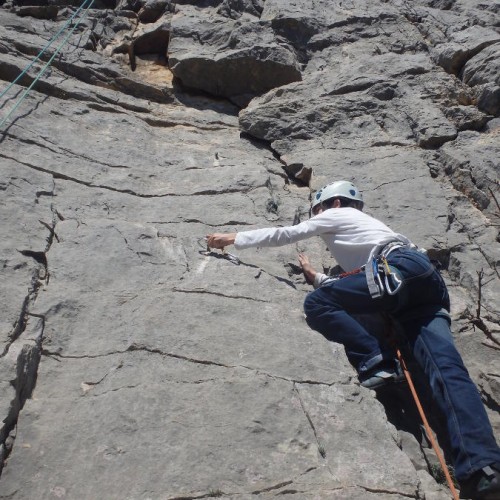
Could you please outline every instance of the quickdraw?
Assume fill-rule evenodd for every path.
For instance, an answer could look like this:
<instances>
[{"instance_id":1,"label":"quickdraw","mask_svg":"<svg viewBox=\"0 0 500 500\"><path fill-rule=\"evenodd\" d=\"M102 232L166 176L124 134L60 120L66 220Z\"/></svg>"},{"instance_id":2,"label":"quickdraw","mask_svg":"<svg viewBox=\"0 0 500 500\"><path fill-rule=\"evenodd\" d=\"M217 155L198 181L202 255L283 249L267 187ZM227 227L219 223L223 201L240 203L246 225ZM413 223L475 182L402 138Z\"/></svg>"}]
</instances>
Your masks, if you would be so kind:
<instances>
[{"instance_id":1,"label":"quickdraw","mask_svg":"<svg viewBox=\"0 0 500 500\"><path fill-rule=\"evenodd\" d=\"M365 267L367 283L372 298L382 297L386 293L392 296L397 294L400 290L404 283L397 269L389 265L387 258L392 251L401 248L411 248L413 245L398 241L392 241L378 246L374 248Z\"/></svg>"},{"instance_id":2,"label":"quickdraw","mask_svg":"<svg viewBox=\"0 0 500 500\"><path fill-rule=\"evenodd\" d=\"M377 288L378 298L386 293L392 296L397 294L403 285L403 281L395 268L390 266L386 258L382 256L372 259L372 264L373 280ZM323 282L323 284L356 274L366 270L366 265L352 271L333 276Z\"/></svg>"},{"instance_id":3,"label":"quickdraw","mask_svg":"<svg viewBox=\"0 0 500 500\"><path fill-rule=\"evenodd\" d=\"M403 284L403 281L398 274L397 270L391 268L385 256L379 256L382 265L377 266L379 267L379 272L377 276L381 282L382 280L381 275L380 268L382 268L383 278L383 288L388 294L392 296L397 294Z\"/></svg>"},{"instance_id":4,"label":"quickdraw","mask_svg":"<svg viewBox=\"0 0 500 500\"><path fill-rule=\"evenodd\" d=\"M198 240L199 245L205 249L199 251L199 254L206 256L208 256L225 259L236 265L242 264L239 258L233 254L226 252L224 248L221 249L221 253L217 253L208 246L206 237Z\"/></svg>"}]
</instances>

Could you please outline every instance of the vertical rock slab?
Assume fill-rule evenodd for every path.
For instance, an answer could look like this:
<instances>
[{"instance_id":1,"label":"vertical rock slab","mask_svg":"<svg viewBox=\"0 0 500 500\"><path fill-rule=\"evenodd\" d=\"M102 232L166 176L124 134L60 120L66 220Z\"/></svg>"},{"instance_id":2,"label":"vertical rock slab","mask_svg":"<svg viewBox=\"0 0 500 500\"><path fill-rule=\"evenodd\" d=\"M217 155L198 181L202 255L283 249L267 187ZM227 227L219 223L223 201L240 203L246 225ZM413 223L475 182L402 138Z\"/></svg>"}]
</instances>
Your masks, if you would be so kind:
<instances>
[{"instance_id":1,"label":"vertical rock slab","mask_svg":"<svg viewBox=\"0 0 500 500\"><path fill-rule=\"evenodd\" d=\"M308 330L301 303L308 289L297 265L297 251L307 251L316 266L329 270L336 265L319 241L304 241L289 247L237 252L236 258L205 248L206 233L297 223L307 217L311 191L335 178L353 179L363 188L368 210L427 249L442 263L452 296L455 337L499 432L497 344L499 319L494 304L498 289L495 175L498 169L495 122L477 107L491 82L497 26L493 2L484 0L482 9L467 1L376 2L249 0L184 1L172 3L126 1L115 11L95 11L31 96L1 139L0 160L7 168L2 211L9 216L2 234L9 266L27 273L8 278L17 294L30 276L37 276L36 293L30 293L15 343L7 342L0 363L2 395L0 456L5 464L0 483L0 498L196 498L205 497L272 498L449 498L428 467L430 452L420 448L418 421L409 414L398 420L400 397L378 402L372 392L361 389L341 347ZM68 18L65 9L54 23L16 15L1 8L0 79L12 79ZM431 55L434 47L456 42L470 79L446 72ZM19 203L29 239L12 231ZM135 42L137 69L133 72L126 52ZM471 85L476 75L489 81ZM33 75L18 82L26 87ZM482 308L477 315L479 291Z\"/></svg>"},{"instance_id":2,"label":"vertical rock slab","mask_svg":"<svg viewBox=\"0 0 500 500\"><path fill-rule=\"evenodd\" d=\"M5 139L0 157L2 164L2 186L0 206L0 241L2 260L2 277L3 285L0 290L0 300L3 305L1 323L0 350L4 352L8 346L24 329L25 314L29 307L30 297L34 299L40 280L44 280L46 276L44 263L45 253L50 246L53 217L50 202L53 192L54 183L51 176L41 173L34 173L18 163L5 152L6 145L11 139Z\"/></svg>"},{"instance_id":3,"label":"vertical rock slab","mask_svg":"<svg viewBox=\"0 0 500 500\"><path fill-rule=\"evenodd\" d=\"M93 359L53 359L44 364L41 377L63 376L65 383L47 388L28 404L23 415L23 432L18 435L19 452L11 461L2 478L2 494L18 496L14 472L20 465L27 474L24 490L35 496L44 496L47 491L69 497L92 498L103 495L109 498L193 497L221 492L229 496L279 489L321 465L313 433L290 383L244 371L204 365L145 352L132 352ZM65 414L64 422L54 427L50 417L61 412ZM327 477L322 487L330 487L336 480ZM61 475L66 463L72 463L72 469Z\"/></svg>"}]
</instances>

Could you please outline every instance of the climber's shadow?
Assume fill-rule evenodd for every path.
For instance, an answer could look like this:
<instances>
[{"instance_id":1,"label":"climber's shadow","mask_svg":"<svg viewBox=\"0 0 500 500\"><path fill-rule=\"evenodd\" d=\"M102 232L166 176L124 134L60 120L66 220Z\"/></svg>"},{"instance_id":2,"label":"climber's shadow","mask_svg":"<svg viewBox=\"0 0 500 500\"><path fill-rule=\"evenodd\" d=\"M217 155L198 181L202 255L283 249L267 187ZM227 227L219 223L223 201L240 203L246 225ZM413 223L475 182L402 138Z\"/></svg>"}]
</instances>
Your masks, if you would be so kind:
<instances>
[{"instance_id":1,"label":"climber's shadow","mask_svg":"<svg viewBox=\"0 0 500 500\"><path fill-rule=\"evenodd\" d=\"M405 381L377 391L376 395L378 400L384 407L389 422L393 424L398 431L402 431L412 434L421 448L424 458L428 463L427 454L423 449L431 450L431 442L426 432L415 401L409 386ZM429 424L433 430L447 462L450 463L450 446L445 417L432 398L431 389L422 370L412 358L410 354L406 354L405 359L419 400Z\"/></svg>"},{"instance_id":2,"label":"climber's shadow","mask_svg":"<svg viewBox=\"0 0 500 500\"><path fill-rule=\"evenodd\" d=\"M420 448L422 459L426 464L431 474L435 476L437 459L432 458L434 453L415 400L406 380L402 382L390 384L376 391L376 397L384 407L388 420L398 431L410 434L414 437ZM446 418L434 400L430 386L423 371L414 358L408 345L403 338L399 338L398 345L409 372L419 400L426 418L435 436L448 464L452 463L450 450L451 450L446 423ZM366 324L366 318L356 318L377 337L383 349L390 349L387 334L387 324L380 320L380 324L374 325L373 317L369 320L370 324Z\"/></svg>"}]
</instances>

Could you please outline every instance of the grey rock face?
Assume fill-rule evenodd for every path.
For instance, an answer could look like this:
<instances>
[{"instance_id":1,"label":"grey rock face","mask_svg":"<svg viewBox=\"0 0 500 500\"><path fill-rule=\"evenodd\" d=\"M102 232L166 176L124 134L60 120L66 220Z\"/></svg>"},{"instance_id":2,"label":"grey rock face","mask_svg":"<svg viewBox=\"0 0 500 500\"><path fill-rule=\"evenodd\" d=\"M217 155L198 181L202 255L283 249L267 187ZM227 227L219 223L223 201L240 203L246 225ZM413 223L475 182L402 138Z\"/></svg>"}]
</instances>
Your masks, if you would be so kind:
<instances>
[{"instance_id":1,"label":"grey rock face","mask_svg":"<svg viewBox=\"0 0 500 500\"><path fill-rule=\"evenodd\" d=\"M173 9L172 4L169 0L154 0L145 2L141 8L138 13L138 17L141 23L149 23L157 21L161 17L164 12L168 10Z\"/></svg>"},{"instance_id":2,"label":"grey rock face","mask_svg":"<svg viewBox=\"0 0 500 500\"><path fill-rule=\"evenodd\" d=\"M452 34L451 41L437 46L436 55L436 62L442 66L448 72L458 74L468 60L472 58L490 45L498 42L500 38L499 34L494 30L477 26L472 27Z\"/></svg>"},{"instance_id":3,"label":"grey rock face","mask_svg":"<svg viewBox=\"0 0 500 500\"><path fill-rule=\"evenodd\" d=\"M362 188L368 211L428 250L440 262L451 293L454 338L482 395L497 437L500 431L499 311L499 136L498 7L494 0L417 1L227 0L152 2L126 0L91 10L52 65L0 131L0 254L2 275L0 329L0 498L137 499L211 498L398 499L449 499L411 399L403 386L384 399L361 387L341 348L308 329L301 306L308 289L297 264L297 251L305 251L320 270L337 266L319 240L308 240L291 247L239 252L237 262L218 252L207 252L203 237L208 233L296 223L307 217L312 191L338 177L353 180ZM60 2L23 2L0 7L0 78L5 88L75 12ZM1 120L36 76L40 61L0 101ZM436 432L443 431L423 385L419 390ZM358 318L375 329L374 318ZM57 4L57 18L47 10Z\"/></svg>"},{"instance_id":4,"label":"grey rock face","mask_svg":"<svg viewBox=\"0 0 500 500\"><path fill-rule=\"evenodd\" d=\"M226 17L237 19L241 17L250 16L258 18L261 16L265 1L263 0L224 0L219 6L217 10L218 13Z\"/></svg>"},{"instance_id":5,"label":"grey rock face","mask_svg":"<svg viewBox=\"0 0 500 500\"><path fill-rule=\"evenodd\" d=\"M299 64L292 47L276 36L268 23L257 22L243 23L194 9L187 9L172 17L172 34L168 52L169 65L174 75L180 79L185 86L206 91L216 96L228 97L241 104L246 103L254 96L290 82L300 80L301 76Z\"/></svg>"},{"instance_id":6,"label":"grey rock face","mask_svg":"<svg viewBox=\"0 0 500 500\"><path fill-rule=\"evenodd\" d=\"M469 60L464 67L462 77L465 83L472 86L488 83L495 83L497 86L500 85L500 66L499 61L500 47L500 43L497 43L486 48L477 55Z\"/></svg>"}]
</instances>

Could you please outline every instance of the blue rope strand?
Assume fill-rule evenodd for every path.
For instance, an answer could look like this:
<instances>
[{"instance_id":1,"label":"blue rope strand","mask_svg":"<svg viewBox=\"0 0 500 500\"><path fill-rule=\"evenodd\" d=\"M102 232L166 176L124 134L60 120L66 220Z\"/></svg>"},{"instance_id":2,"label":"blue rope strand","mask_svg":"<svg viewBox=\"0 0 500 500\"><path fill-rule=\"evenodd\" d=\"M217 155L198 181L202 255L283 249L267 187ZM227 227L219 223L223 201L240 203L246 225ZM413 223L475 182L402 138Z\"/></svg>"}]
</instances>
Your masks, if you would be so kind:
<instances>
[{"instance_id":1,"label":"blue rope strand","mask_svg":"<svg viewBox=\"0 0 500 500\"><path fill-rule=\"evenodd\" d=\"M40 58L44 53L67 27L68 27L73 20L90 0L84 0L84 1L71 17L67 21L60 29L45 46L38 54L28 66L17 76L15 80L8 85L0 94L0 99L19 81Z\"/></svg>"},{"instance_id":2,"label":"blue rope strand","mask_svg":"<svg viewBox=\"0 0 500 500\"><path fill-rule=\"evenodd\" d=\"M95 0L91 0L90 4L85 10L81 17L80 17L51 57L43 67L38 74L29 87L25 90L9 113L0 121L0 129L8 119L19 106L29 92L37 82L41 78L52 62L61 49L73 33L80 23L86 16L89 10L93 4Z\"/></svg>"}]
</instances>

